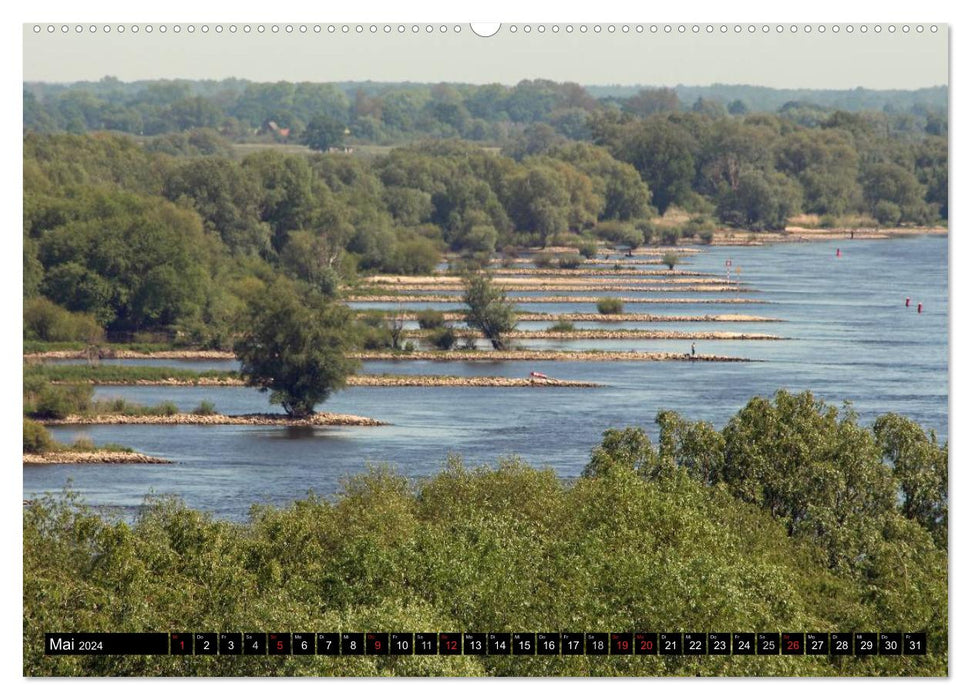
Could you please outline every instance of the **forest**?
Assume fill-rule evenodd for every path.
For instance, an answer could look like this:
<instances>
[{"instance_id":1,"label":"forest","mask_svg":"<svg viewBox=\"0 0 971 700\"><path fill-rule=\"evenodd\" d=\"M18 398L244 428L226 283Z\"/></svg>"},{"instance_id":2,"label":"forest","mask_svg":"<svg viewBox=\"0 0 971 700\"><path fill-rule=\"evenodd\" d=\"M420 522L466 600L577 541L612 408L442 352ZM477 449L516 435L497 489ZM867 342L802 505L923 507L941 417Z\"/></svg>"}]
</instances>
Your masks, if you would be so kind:
<instances>
[{"instance_id":1,"label":"forest","mask_svg":"<svg viewBox=\"0 0 971 700\"><path fill-rule=\"evenodd\" d=\"M948 217L947 117L935 92L887 94L881 111L847 111L792 100L773 111L751 112L739 97L726 104L710 95L687 105L672 88L648 88L624 97L596 97L579 85L526 80L515 87L159 81L127 84L108 78L75 86L28 85L24 94L24 265L25 341L84 341L101 334L160 333L183 344L228 348L234 318L254 290L281 276L331 299L367 273L429 273L448 252L467 268L525 249L568 245L587 252L598 239L619 247L711 241L714 230L780 231L795 217L808 216L820 227L942 225Z\"/></svg>"}]
</instances>

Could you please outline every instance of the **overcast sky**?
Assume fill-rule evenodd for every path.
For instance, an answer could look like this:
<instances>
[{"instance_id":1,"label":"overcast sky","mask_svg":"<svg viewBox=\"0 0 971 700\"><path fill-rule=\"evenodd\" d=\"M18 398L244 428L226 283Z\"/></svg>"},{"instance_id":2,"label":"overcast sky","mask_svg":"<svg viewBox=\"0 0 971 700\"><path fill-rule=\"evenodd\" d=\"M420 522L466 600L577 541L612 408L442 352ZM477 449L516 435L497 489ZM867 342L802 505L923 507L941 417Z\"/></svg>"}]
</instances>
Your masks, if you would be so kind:
<instances>
[{"instance_id":1,"label":"overcast sky","mask_svg":"<svg viewBox=\"0 0 971 700\"><path fill-rule=\"evenodd\" d=\"M226 22L218 34L212 22L206 34L198 22L192 35L184 24L177 35L169 23L163 35L155 23L150 34L143 22L137 33L117 31L117 23L107 35L101 23L93 34L86 23L79 34L73 25L63 34L59 23L51 34L44 23L37 34L32 23L24 25L24 80L61 82L97 80L108 74L125 81L160 78L217 79L236 77L259 81L340 81L353 80L490 83L513 84L523 79L539 78L593 84L705 85L714 83L751 84L782 88L846 88L907 89L948 84L948 25L923 25L920 34L912 24L907 34L898 23L893 34L885 23L878 34L871 23L864 34L857 23L850 34L844 22L837 34L829 23L821 34L816 23L809 34L802 23L794 34L788 24L780 34L773 23L765 34L760 23L753 34L746 23L722 33L718 23L710 35L703 24L695 34L690 23L681 34L675 24L667 34L661 24L653 34L648 23L639 34L633 24L626 35L620 23L611 34L606 23L597 34L591 22L583 34L576 23L569 34L563 22L555 34L548 23L543 34L534 23L528 35L521 24L513 34L507 24L492 38L479 38L465 23L457 33L451 23L444 34L437 23L430 34L423 24L416 34L409 23L400 35L395 23L387 35L381 23L373 35L367 23L359 35L353 23L345 35L338 24L333 34L325 23L318 34L311 23L302 34L297 23L289 35L281 23L276 34L269 23L261 35L252 23L248 35L238 23L234 34Z\"/></svg>"}]
</instances>

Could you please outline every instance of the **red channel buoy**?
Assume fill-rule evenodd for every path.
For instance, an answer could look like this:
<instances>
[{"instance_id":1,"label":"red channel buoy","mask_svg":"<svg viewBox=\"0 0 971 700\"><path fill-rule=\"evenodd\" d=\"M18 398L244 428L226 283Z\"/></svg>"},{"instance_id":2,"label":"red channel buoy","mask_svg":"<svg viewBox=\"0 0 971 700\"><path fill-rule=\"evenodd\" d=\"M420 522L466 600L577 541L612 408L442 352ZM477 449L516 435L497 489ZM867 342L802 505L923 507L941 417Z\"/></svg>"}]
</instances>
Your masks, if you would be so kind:
<instances>
[{"instance_id":1,"label":"red channel buoy","mask_svg":"<svg viewBox=\"0 0 971 700\"><path fill-rule=\"evenodd\" d=\"M909 297L908 296L905 300L905 307L908 307L908 309L910 305L910 301L911 301Z\"/></svg>"},{"instance_id":2,"label":"red channel buoy","mask_svg":"<svg viewBox=\"0 0 971 700\"><path fill-rule=\"evenodd\" d=\"M922 313L922 303L918 303L917 306L917 311L918 313Z\"/></svg>"}]
</instances>

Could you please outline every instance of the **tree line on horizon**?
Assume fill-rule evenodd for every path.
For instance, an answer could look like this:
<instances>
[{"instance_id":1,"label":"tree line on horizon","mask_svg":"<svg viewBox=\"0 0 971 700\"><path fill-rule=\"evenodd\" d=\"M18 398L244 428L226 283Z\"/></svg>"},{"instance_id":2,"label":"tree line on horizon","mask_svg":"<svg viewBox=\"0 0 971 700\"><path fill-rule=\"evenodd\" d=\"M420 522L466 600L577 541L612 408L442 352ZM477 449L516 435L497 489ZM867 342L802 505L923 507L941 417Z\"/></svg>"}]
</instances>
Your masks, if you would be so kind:
<instances>
[{"instance_id":1,"label":"tree line on horizon","mask_svg":"<svg viewBox=\"0 0 971 700\"><path fill-rule=\"evenodd\" d=\"M428 137L492 141L499 146L528 124L547 123L567 138L587 138L586 121L592 113L617 111L639 117L664 112L699 112L716 116L776 112L806 127L818 124L834 111L879 113L888 129L897 132L938 132L947 125L948 87L942 86L910 90L837 90L781 89L747 85L675 86L598 86L538 79L520 81L517 85L444 83L318 82L255 82L233 78L222 80L156 80L125 82L108 75L100 80L65 84L29 82L24 87L24 127L42 132L112 130L147 136L196 128L215 128L231 138L249 137L272 122L294 140L315 117L327 117L350 129L356 141L388 144Z\"/></svg>"}]
</instances>

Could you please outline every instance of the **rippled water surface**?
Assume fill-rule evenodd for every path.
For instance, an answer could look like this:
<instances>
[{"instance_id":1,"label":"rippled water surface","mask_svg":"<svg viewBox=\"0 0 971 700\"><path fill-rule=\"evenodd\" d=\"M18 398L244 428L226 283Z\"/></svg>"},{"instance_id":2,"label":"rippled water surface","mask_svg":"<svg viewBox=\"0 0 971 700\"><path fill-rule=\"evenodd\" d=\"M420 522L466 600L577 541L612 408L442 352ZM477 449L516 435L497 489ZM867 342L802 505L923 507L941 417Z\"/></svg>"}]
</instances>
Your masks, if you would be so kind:
<instances>
[{"instance_id":1,"label":"rippled water surface","mask_svg":"<svg viewBox=\"0 0 971 700\"><path fill-rule=\"evenodd\" d=\"M55 428L59 441L85 436L97 442L116 442L175 461L170 465L60 465L24 468L24 497L61 489L69 481L91 504L137 507L148 493L180 495L188 504L227 518L242 519L253 502L287 503L308 493L334 494L343 476L361 471L367 463L391 463L411 477L434 473L450 451L476 464L515 454L536 465L548 465L567 477L579 473L605 428L632 425L646 426L656 437L653 420L659 409L674 409L691 419L705 419L720 427L754 395L808 389L829 402L850 400L864 423L889 410L905 414L946 438L948 393L947 239L936 235L885 240L847 240L761 247L708 249L690 259L690 269L723 275L726 257L742 269L743 297L764 302L757 304L628 304L627 312L675 315L741 313L784 319L786 323L632 323L623 327L687 331L721 330L781 335L782 341L696 341L697 352L758 359L750 363L654 362L366 362L364 373L489 375L523 377L536 370L558 378L592 380L606 385L598 389L470 388L352 388L336 394L323 409L369 416L392 423L387 427L293 429L256 426L104 426ZM100 387L97 396L119 396L148 405L170 399L187 411L209 399L221 413L276 411L257 390L238 387ZM523 340L518 343L533 348L688 351L690 340ZM590 297L590 303L522 303L523 310L556 313L593 311L597 292L569 294ZM231 369L234 361L147 362L199 369ZM678 298L706 299L729 298L737 293L677 293ZM406 306L455 309L457 302ZM393 308L393 304L356 304L355 308ZM527 322L523 329L546 328L546 322ZM576 327L611 327L593 321Z\"/></svg>"}]
</instances>

